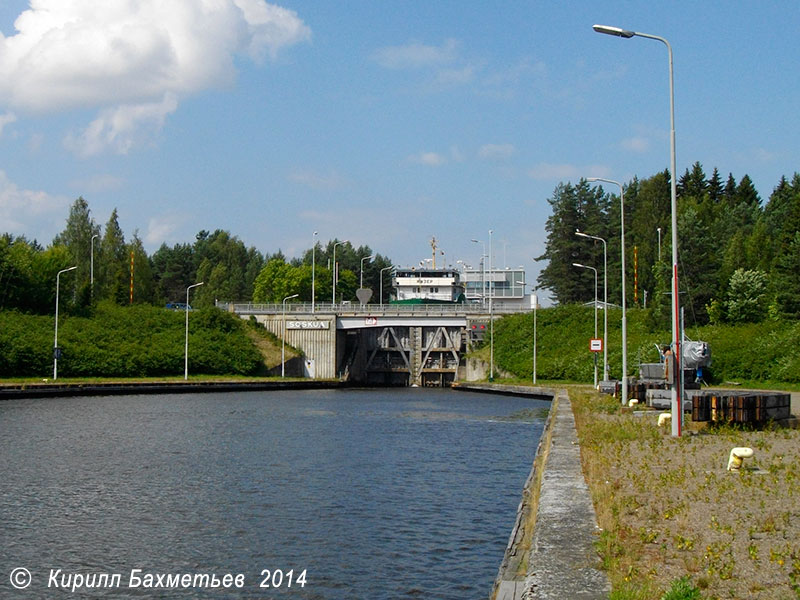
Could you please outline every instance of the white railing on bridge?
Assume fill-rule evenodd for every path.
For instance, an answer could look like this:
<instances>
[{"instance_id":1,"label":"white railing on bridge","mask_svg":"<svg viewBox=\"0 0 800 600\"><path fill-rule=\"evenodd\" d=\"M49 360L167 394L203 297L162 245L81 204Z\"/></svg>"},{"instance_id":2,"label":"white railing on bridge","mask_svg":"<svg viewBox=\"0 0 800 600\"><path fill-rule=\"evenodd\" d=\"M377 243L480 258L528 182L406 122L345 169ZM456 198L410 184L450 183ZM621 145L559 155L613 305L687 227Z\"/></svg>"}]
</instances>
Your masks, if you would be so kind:
<instances>
[{"instance_id":1,"label":"white railing on bridge","mask_svg":"<svg viewBox=\"0 0 800 600\"><path fill-rule=\"evenodd\" d=\"M489 307L478 304L418 304L414 305L396 304L369 304L363 305L356 303L352 304L344 303L335 304L327 303L315 303L313 313L323 315L351 316L370 315L414 316L446 316L481 315L485 316L489 314ZM282 314L284 310L284 304L226 303L217 302L217 306L222 310L231 311L237 314ZM312 314L312 303L285 303L285 310L287 314ZM495 305L491 310L495 315L512 314L522 312L530 312L530 308L504 307Z\"/></svg>"}]
</instances>

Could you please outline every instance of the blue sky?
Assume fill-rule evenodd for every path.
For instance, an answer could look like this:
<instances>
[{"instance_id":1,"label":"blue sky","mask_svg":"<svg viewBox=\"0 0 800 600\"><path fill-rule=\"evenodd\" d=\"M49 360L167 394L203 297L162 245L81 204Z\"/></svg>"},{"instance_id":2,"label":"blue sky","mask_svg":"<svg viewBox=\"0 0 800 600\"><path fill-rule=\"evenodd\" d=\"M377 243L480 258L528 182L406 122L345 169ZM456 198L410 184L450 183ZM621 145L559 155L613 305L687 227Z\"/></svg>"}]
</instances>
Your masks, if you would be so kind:
<instances>
[{"instance_id":1,"label":"blue sky","mask_svg":"<svg viewBox=\"0 0 800 600\"><path fill-rule=\"evenodd\" d=\"M70 205L80 194L88 200L94 219L103 226L115 206L126 237L137 231L151 253L162 244L192 242L197 231L224 228L262 251L296 256L311 245L314 230L323 242L335 237L367 245L405 267L430 256L429 238L435 236L448 264L459 260L477 266L482 249L470 239L488 241L491 228L496 266L526 267L531 282L538 269L530 258L543 253L550 197L557 183L594 175L624 181L666 169L669 163L668 57L664 45L644 38L622 39L595 33L591 25L598 23L664 36L674 49L678 172L700 160L708 174L717 166L723 177L749 174L765 202L781 176L800 171L800 121L797 108L800 83L800 3L763 1L646 2L438 1L401 2L296 0L269 5L261 0L2 0L0 8L0 229L48 243L63 227Z\"/></svg>"}]
</instances>

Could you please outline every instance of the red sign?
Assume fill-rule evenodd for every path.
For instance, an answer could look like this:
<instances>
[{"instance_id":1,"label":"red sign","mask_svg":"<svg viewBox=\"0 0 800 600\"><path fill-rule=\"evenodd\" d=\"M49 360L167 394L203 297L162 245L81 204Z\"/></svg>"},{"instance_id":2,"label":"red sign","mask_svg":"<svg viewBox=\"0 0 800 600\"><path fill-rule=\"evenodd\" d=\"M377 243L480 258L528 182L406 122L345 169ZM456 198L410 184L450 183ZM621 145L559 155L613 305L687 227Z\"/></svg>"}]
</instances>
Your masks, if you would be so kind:
<instances>
[{"instance_id":1,"label":"red sign","mask_svg":"<svg viewBox=\"0 0 800 600\"><path fill-rule=\"evenodd\" d=\"M603 340L600 338L591 338L590 341L590 351L595 352L601 352L603 349Z\"/></svg>"}]
</instances>

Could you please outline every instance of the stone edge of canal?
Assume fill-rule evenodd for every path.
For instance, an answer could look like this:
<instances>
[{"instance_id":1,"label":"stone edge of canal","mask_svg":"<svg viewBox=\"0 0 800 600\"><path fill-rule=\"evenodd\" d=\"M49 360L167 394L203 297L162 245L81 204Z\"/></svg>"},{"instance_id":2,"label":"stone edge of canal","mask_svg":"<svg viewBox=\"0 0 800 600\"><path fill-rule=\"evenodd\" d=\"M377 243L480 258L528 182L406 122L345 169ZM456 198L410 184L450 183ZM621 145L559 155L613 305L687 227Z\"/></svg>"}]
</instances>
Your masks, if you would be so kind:
<instances>
[{"instance_id":1,"label":"stone edge of canal","mask_svg":"<svg viewBox=\"0 0 800 600\"><path fill-rule=\"evenodd\" d=\"M485 392L531 397L552 402L550 410L535 454L531 471L524 485L513 528L489 598L496 600L510 600L559 599L567 597L592 598L607 598L612 588L606 574L595 567L598 561L593 545L598 529L594 507L582 472L577 434L569 397L567 391L550 388L487 384L455 384L453 390Z\"/></svg>"}]
</instances>

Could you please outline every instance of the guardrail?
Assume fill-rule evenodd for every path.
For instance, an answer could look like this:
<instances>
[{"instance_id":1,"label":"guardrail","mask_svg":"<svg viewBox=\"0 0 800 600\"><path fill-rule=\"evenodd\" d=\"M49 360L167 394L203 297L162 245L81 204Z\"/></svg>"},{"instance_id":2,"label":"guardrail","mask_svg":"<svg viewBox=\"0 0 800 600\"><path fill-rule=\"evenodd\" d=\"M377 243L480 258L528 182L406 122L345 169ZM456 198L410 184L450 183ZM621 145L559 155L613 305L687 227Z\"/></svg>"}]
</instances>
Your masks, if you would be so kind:
<instances>
[{"instance_id":1,"label":"guardrail","mask_svg":"<svg viewBox=\"0 0 800 600\"><path fill-rule=\"evenodd\" d=\"M489 315L489 308L480 305L460 304L425 304L411 305L389 304L347 304L315 303L313 314L345 316L369 316L380 315L403 316L446 316ZM216 303L220 309L241 314L282 314L284 310L284 304L224 303ZM285 303L285 310L286 314L312 314L312 303ZM533 310L528 308L523 309L498 306L494 306L492 310L495 315L512 314Z\"/></svg>"}]
</instances>

